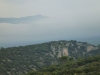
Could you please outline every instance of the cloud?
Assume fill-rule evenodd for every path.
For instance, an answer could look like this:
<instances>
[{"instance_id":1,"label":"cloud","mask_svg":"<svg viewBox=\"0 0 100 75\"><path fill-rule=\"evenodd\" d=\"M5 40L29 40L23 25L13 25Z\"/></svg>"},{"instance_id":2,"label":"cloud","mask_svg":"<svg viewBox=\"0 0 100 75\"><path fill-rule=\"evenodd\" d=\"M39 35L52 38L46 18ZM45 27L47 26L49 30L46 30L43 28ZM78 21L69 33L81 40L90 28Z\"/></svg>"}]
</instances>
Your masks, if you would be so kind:
<instances>
[{"instance_id":1,"label":"cloud","mask_svg":"<svg viewBox=\"0 0 100 75\"><path fill-rule=\"evenodd\" d=\"M6 17L4 18L10 17L17 18L26 16L30 16L38 14L51 17L50 19L38 21L39 22L35 22L24 24L16 24L0 23L0 45L3 46L11 46L31 44L36 43L48 41L57 40L68 40L75 39L92 37L96 36L100 36L99 34L100 30L100 8L99 10L100 4L100 0L63 0L26 0L0 0L0 17Z\"/></svg>"},{"instance_id":2,"label":"cloud","mask_svg":"<svg viewBox=\"0 0 100 75\"><path fill-rule=\"evenodd\" d=\"M29 1L25 0L16 0L18 1L14 0L1 0L2 2L0 4L1 14L3 15L0 15L0 16L9 17L16 17L29 16L33 15L40 14L53 17L55 16L56 17L61 16L59 17L69 16L73 16L79 14L79 15L92 14L90 15L95 14L99 14L100 12L99 8L100 4L99 3L100 1L98 0L87 0L89 1L85 0L84 1L74 0L70 0L72 1L66 0L62 0L64 1L58 0L53 1L55 0L27 0Z\"/></svg>"}]
</instances>

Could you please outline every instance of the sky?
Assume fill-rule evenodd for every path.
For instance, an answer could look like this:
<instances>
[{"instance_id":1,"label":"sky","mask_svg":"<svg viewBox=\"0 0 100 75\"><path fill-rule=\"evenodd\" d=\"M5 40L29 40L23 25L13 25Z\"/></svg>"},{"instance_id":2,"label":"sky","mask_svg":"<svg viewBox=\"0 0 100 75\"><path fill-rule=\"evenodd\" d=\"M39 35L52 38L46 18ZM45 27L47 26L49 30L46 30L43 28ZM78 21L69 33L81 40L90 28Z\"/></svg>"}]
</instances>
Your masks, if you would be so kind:
<instances>
[{"instance_id":1,"label":"sky","mask_svg":"<svg viewBox=\"0 0 100 75\"><path fill-rule=\"evenodd\" d=\"M51 41L64 40L78 40L80 39L82 41L81 39L86 39L93 38L97 41L98 41L97 38L100 37L100 0L0 0L0 18L17 18L29 16L33 16L39 14L41 15L50 17L50 19L34 22L27 24L16 24L4 23L0 23L0 47L8 47L26 45L40 43ZM89 42L87 39L86 42ZM99 44L100 42L100 41L98 42Z\"/></svg>"}]
</instances>

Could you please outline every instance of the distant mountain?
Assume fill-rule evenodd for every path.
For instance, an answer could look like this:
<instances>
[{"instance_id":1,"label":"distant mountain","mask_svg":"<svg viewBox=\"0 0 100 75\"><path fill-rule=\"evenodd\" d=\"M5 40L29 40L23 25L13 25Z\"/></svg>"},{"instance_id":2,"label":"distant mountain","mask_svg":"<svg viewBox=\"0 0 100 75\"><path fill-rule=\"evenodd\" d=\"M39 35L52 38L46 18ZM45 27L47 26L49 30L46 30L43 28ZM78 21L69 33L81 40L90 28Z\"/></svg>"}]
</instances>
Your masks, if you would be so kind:
<instances>
[{"instance_id":1,"label":"distant mountain","mask_svg":"<svg viewBox=\"0 0 100 75\"><path fill-rule=\"evenodd\" d=\"M32 45L22 46L17 47L1 48L0 51L0 75L19 75L25 73L26 73L31 70L37 70L43 67L43 66L47 66L53 64L58 64L58 59L63 56L72 57L76 60L77 59L81 57L84 58L89 56L100 55L100 45L96 46L89 44L86 42L78 42L74 40L69 41L63 40L59 41L53 41L45 43Z\"/></svg>"},{"instance_id":2,"label":"distant mountain","mask_svg":"<svg viewBox=\"0 0 100 75\"><path fill-rule=\"evenodd\" d=\"M39 20L40 20L48 18L47 16L37 15L33 16L29 16L17 18L0 18L0 23L9 23L14 24L27 23L33 22Z\"/></svg>"}]
</instances>

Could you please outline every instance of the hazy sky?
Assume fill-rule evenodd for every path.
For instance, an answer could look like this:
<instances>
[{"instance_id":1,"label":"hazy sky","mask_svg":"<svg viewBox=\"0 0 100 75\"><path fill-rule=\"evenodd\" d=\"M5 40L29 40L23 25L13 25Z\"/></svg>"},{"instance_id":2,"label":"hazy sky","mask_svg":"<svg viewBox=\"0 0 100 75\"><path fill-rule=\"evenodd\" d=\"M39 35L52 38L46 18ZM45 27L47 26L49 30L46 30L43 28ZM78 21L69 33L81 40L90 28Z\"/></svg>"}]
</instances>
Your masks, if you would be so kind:
<instances>
[{"instance_id":1,"label":"hazy sky","mask_svg":"<svg viewBox=\"0 0 100 75\"><path fill-rule=\"evenodd\" d=\"M12 17L16 18L18 17L33 16L39 14L50 17L50 19L36 22L27 24L14 24L4 23L0 23L0 47L16 46L23 45L38 43L47 41L62 40L80 39L89 38L99 37L100 35L100 0L0 0L0 18L5 18Z\"/></svg>"}]
</instances>

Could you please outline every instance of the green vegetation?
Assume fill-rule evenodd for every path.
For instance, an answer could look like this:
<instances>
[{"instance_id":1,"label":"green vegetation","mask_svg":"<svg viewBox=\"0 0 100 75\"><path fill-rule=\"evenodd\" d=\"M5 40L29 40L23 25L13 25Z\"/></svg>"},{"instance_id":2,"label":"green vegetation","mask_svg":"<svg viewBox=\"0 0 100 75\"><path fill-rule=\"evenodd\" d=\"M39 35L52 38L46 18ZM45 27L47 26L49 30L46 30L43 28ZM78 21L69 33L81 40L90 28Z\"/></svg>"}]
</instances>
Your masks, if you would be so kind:
<instances>
[{"instance_id":1,"label":"green vegetation","mask_svg":"<svg viewBox=\"0 0 100 75\"><path fill-rule=\"evenodd\" d=\"M1 48L0 51L0 74L7 75L11 74L12 75L19 75L27 72L33 69L39 69L45 65L50 65L53 60L56 60L49 55L46 55L46 53L48 53L50 49L49 48L47 44L40 44L38 45L33 45L23 46L17 47L5 48Z\"/></svg>"},{"instance_id":2,"label":"green vegetation","mask_svg":"<svg viewBox=\"0 0 100 75\"><path fill-rule=\"evenodd\" d=\"M92 57L89 57L84 59L78 60L74 61L76 60L69 60L68 58L64 57L60 58L61 61L63 58L64 62L62 64L61 62L57 65L53 65L49 67L46 67L40 70L36 71L32 71L27 74L24 75L100 75L100 56L96 56Z\"/></svg>"},{"instance_id":3,"label":"green vegetation","mask_svg":"<svg viewBox=\"0 0 100 75\"><path fill-rule=\"evenodd\" d=\"M24 73L24 74L30 71L31 70L39 70L45 66L49 66L55 64L59 64L58 67L61 67L59 66L60 64L58 63L62 63L66 61L67 60L73 61L73 59L76 60L80 58L83 58L91 56L99 55L100 53L100 45L96 46L94 46L84 42L78 42L73 40L69 41L61 40L63 41L53 41L45 43L32 45L22 46L17 47L13 47L5 48L1 47L0 52L0 75L20 75ZM87 51L87 48L90 47L89 51ZM62 55L63 57L58 60ZM73 62L69 63L69 64L73 64L71 63ZM81 65L80 62L79 65ZM90 48L92 47L93 49ZM56 71L58 71L57 69ZM66 57L67 56L69 57ZM63 66L64 68L64 65Z\"/></svg>"}]
</instances>

